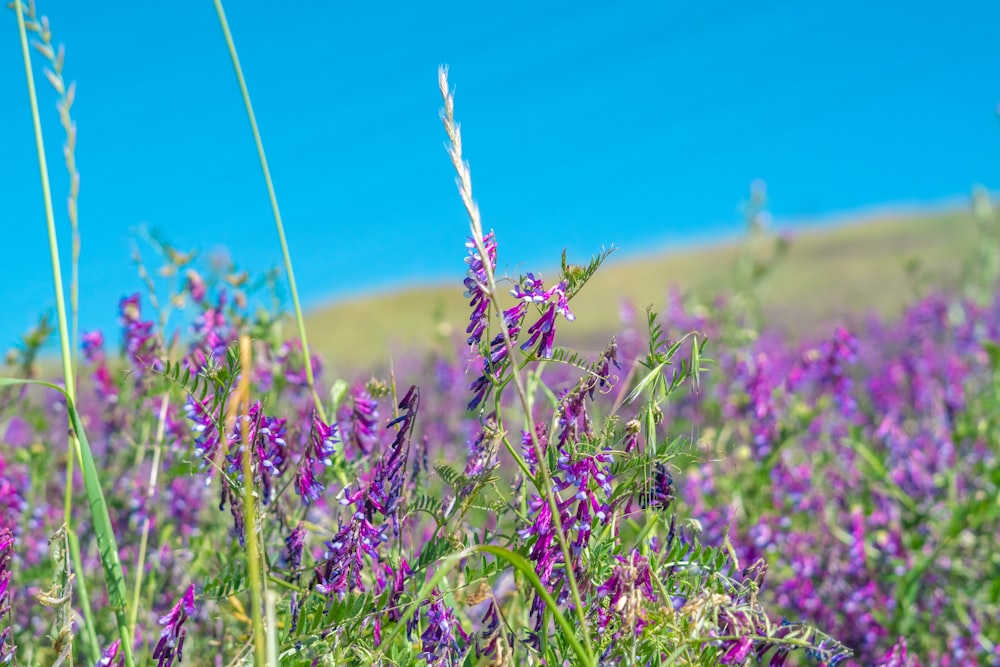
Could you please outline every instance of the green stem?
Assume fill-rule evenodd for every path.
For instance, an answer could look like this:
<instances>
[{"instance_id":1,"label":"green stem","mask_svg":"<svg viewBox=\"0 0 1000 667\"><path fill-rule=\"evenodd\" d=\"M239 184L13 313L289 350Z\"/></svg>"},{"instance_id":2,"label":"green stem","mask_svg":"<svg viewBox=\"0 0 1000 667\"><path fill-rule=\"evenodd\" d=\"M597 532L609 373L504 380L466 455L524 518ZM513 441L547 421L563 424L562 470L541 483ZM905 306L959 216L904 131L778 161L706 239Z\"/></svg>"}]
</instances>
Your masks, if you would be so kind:
<instances>
[{"instance_id":1,"label":"green stem","mask_svg":"<svg viewBox=\"0 0 1000 667\"><path fill-rule=\"evenodd\" d=\"M270 201L287 274L302 349L307 380L318 413L323 422L327 421L321 399L316 391L303 315L279 207L264 148L249 93L239 60L237 50L225 14L221 0L214 0L219 20L227 45L241 92L254 138Z\"/></svg>"},{"instance_id":2,"label":"green stem","mask_svg":"<svg viewBox=\"0 0 1000 667\"><path fill-rule=\"evenodd\" d=\"M168 395L164 394L161 401L157 430L155 437L153 458L146 496L147 504L146 516L144 520L136 566L136 576L131 606L129 616L129 631L134 639L135 634L142 587L145 561L148 545L148 539L151 526L151 518L153 502L158 477L158 473L165 427L166 414L169 402Z\"/></svg>"},{"instance_id":3,"label":"green stem","mask_svg":"<svg viewBox=\"0 0 1000 667\"><path fill-rule=\"evenodd\" d=\"M22 0L15 0L14 4L16 12L34 131L44 203L60 339L60 351L66 392L70 400L75 403L76 395L70 347L70 336L67 323L65 299L62 280L57 238L49 177L38 103L30 57ZM67 457L64 506L64 520L68 528L72 526L71 520L72 498L72 485L75 461L74 455L80 457L80 446L75 435L71 434L69 440L71 450Z\"/></svg>"},{"instance_id":4,"label":"green stem","mask_svg":"<svg viewBox=\"0 0 1000 667\"><path fill-rule=\"evenodd\" d=\"M100 658L100 649L95 630L95 622L86 583L86 577L78 575L75 579L82 607L84 623L83 632L90 662L96 665ZM78 573L84 572L78 538L72 530L67 529L67 537L73 566Z\"/></svg>"}]
</instances>

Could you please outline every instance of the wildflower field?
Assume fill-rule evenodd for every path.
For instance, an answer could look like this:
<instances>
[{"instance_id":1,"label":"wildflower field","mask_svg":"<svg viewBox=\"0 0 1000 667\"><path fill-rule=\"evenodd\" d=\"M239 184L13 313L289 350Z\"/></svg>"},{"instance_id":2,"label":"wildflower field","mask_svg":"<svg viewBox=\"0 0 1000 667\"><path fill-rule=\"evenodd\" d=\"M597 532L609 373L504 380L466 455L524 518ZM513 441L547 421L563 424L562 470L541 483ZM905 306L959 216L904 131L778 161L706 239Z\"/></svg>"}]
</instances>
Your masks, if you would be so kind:
<instances>
[{"instance_id":1,"label":"wildflower field","mask_svg":"<svg viewBox=\"0 0 1000 667\"><path fill-rule=\"evenodd\" d=\"M470 226L455 230L455 261L467 264L466 308L450 346L373 365L374 371L343 375L310 350L283 228L246 87L220 1L216 3L266 174L285 271L255 280L151 238L159 266L138 265L138 291L121 295L118 331L77 331L76 127L70 114L75 89L62 79L63 51L33 4L14 2L28 76L39 57L59 101L71 187L68 231L75 252L66 304L45 161L41 168L57 307L10 352L0 385L0 665L764 665L955 666L1000 664L1000 305L1000 223L985 192L974 195L977 240L949 290L924 290L898 318L875 316L849 327L831 322L818 337L794 341L769 324L759 296L772 271L797 249L763 227L764 192L756 187L746 207L747 231L733 262L730 283L712 294L672 292L663 312L609 299L602 317L619 321L618 331L597 354L567 349L560 337L578 322L574 304L610 253L602 250L586 260L563 257L557 276L498 274L505 231L484 229L473 193L446 68L440 70L443 134ZM59 342L60 369L50 374L39 358L50 339ZM38 91L28 86L35 127L40 129ZM272 295L288 285L291 313Z\"/></svg>"}]
</instances>

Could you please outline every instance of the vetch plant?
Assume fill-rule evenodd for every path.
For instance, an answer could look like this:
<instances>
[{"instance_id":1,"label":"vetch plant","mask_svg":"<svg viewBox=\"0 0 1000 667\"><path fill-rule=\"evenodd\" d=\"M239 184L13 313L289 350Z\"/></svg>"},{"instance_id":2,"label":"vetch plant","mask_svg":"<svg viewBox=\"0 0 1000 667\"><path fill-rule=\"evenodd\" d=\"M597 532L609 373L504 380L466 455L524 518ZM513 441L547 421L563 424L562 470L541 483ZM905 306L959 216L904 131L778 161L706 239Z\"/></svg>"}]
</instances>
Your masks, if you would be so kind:
<instances>
[{"instance_id":1,"label":"vetch plant","mask_svg":"<svg viewBox=\"0 0 1000 667\"><path fill-rule=\"evenodd\" d=\"M674 299L665 318L629 311L624 330L593 355L559 345L575 318L573 301L610 254L603 250L582 266L569 263L564 252L557 274L497 275L503 235L483 228L445 68L438 72L447 149L470 226L464 252L456 229L456 264L464 254L469 315L465 331L448 355L394 360L390 377L336 378L308 348L273 186L222 4L216 3L261 158L300 329L297 341L282 339L280 312L251 308L251 279L231 266L215 271L151 233L160 271L136 263L145 292L125 293L118 305L121 330L80 335L83 378L77 393L72 354L76 352L62 297L56 298L64 376L62 386L32 378L32 364L47 330L45 319L11 360L23 377L0 381L0 664L50 664L62 659L92 664L469 665L844 665L989 664L997 655L996 615L1000 572L992 544L999 535L997 506L1000 307L984 300L930 299L916 304L899 324L834 329L827 339L796 346L767 333L754 297L763 269L744 257L737 302L692 314ZM32 7L24 30L42 30L41 55L61 59ZM54 225L47 199L57 294L62 294ZM750 234L760 234L760 191L748 215ZM53 466L70 462L64 479L51 477ZM167 310L178 316L180 329L167 330Z\"/></svg>"}]
</instances>

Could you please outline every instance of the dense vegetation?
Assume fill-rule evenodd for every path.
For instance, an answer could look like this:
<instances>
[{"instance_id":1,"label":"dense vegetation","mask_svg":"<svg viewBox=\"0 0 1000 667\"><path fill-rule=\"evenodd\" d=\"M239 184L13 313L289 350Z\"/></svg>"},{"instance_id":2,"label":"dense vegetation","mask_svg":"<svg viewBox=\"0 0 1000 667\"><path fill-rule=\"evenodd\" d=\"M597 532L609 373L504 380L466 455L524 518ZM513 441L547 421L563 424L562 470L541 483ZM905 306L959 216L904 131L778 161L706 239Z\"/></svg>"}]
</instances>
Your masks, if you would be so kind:
<instances>
[{"instance_id":1,"label":"dense vegetation","mask_svg":"<svg viewBox=\"0 0 1000 667\"><path fill-rule=\"evenodd\" d=\"M63 382L38 379L38 356L54 332L46 318L9 354L7 378L0 380L0 664L410 665L985 665L1000 662L1000 319L996 217L985 194L977 194L978 252L965 263L960 291L921 297L897 320L874 317L862 327L831 326L817 339L794 343L769 327L760 292L794 248L767 232L762 189L755 188L747 207L747 235L732 263L732 282L718 294L674 293L664 314L608 302L622 323L601 353L583 354L558 345L564 330L577 324L574 305L608 254L579 265L562 260L558 276L496 274L503 233L483 230L445 71L440 72L443 123L468 218L465 333L447 350L395 360L389 373L341 378L309 349L287 252L285 257L299 337L287 340L277 299L252 298L247 286L274 291L275 275L257 283L151 238L168 286L122 296L119 335L83 331L76 355L75 304L67 318L58 266L54 275ZM15 2L21 33L34 32L67 121L67 166L73 175L72 89L61 81L62 50L53 48L47 21ZM166 329L169 309L185 323ZM456 229L456 262L464 254Z\"/></svg>"}]
</instances>

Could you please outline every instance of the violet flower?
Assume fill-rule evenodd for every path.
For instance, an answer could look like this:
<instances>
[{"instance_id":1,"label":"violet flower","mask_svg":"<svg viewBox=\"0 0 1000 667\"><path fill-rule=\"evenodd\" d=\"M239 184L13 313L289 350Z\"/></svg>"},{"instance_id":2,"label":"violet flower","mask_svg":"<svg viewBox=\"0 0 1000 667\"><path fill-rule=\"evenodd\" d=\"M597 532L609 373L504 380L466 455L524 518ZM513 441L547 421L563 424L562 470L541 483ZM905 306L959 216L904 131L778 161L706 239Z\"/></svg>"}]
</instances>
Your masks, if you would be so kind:
<instances>
[{"instance_id":1,"label":"violet flower","mask_svg":"<svg viewBox=\"0 0 1000 667\"><path fill-rule=\"evenodd\" d=\"M141 377L141 372L149 368L156 368L159 364L160 348L159 343L154 334L154 322L141 320L140 294L136 293L131 296L123 299L119 302L120 319L123 329L126 357L132 362L134 369Z\"/></svg>"},{"instance_id":2,"label":"violet flower","mask_svg":"<svg viewBox=\"0 0 1000 667\"><path fill-rule=\"evenodd\" d=\"M125 660L124 652L120 652L120 646L121 640L119 639L113 642L104 652L103 650L101 657L97 663L96 667L123 667Z\"/></svg>"},{"instance_id":3,"label":"violet flower","mask_svg":"<svg viewBox=\"0 0 1000 667\"><path fill-rule=\"evenodd\" d=\"M650 567L648 561L637 549L633 549L629 557L615 556L617 563L608 579L597 588L597 597L601 599L608 598L608 606L598 607L598 632L604 632L612 619L616 618L622 627L632 629L636 638L640 635L647 622L645 611L647 601L655 602L657 598L653 590Z\"/></svg>"},{"instance_id":4,"label":"violet flower","mask_svg":"<svg viewBox=\"0 0 1000 667\"><path fill-rule=\"evenodd\" d=\"M525 303L532 303L543 307L548 304L541 316L528 330L529 338L519 346L525 351L534 348L539 358L550 359L553 354L555 330L555 316L560 313L567 321L575 321L575 316L569 309L566 292L567 284L564 280L548 290L544 290L542 281L529 272L524 282L516 286L511 292L514 297Z\"/></svg>"},{"instance_id":5,"label":"violet flower","mask_svg":"<svg viewBox=\"0 0 1000 667\"><path fill-rule=\"evenodd\" d=\"M490 343L490 355L479 360L482 366L482 374L467 387L473 392L473 398L468 405L469 410L474 410L485 401L492 391L494 384L501 379L505 363L509 357L507 345L502 333L498 333ZM526 304L522 302L509 309L503 311L503 316L512 344L516 344L526 311Z\"/></svg>"},{"instance_id":6,"label":"violet flower","mask_svg":"<svg viewBox=\"0 0 1000 667\"><path fill-rule=\"evenodd\" d=\"M470 239L466 244L468 252L465 262L469 265L468 274L464 281L467 290L464 296L471 299L469 305L473 309L467 331L469 335L467 342L470 346L480 344L489 324L489 308L491 304L491 296L488 291L488 275L484 258L481 257L474 241ZM483 244L487 255L486 259L492 272L496 266L497 246L494 233L492 231L483 238Z\"/></svg>"},{"instance_id":7,"label":"violet flower","mask_svg":"<svg viewBox=\"0 0 1000 667\"><path fill-rule=\"evenodd\" d=\"M364 455L371 454L378 439L378 424L379 416L377 402L363 385L358 384L350 390L351 409L347 428L349 443L353 445L355 452Z\"/></svg>"},{"instance_id":8,"label":"violet flower","mask_svg":"<svg viewBox=\"0 0 1000 667\"><path fill-rule=\"evenodd\" d=\"M12 531L6 527L0 527L0 623L3 623L6 615L6 623L4 629L0 631L0 664L11 664L14 659L16 646L12 644L11 611L11 598L12 589L11 584L14 537Z\"/></svg>"},{"instance_id":9,"label":"violet flower","mask_svg":"<svg viewBox=\"0 0 1000 667\"><path fill-rule=\"evenodd\" d=\"M285 540L286 548L283 554L284 565L290 572L286 576L286 580L298 584L302 575L297 571L301 566L306 531L301 521L297 526ZM297 589L292 591L290 599L291 633L295 632L298 623L300 609Z\"/></svg>"},{"instance_id":10,"label":"violet flower","mask_svg":"<svg viewBox=\"0 0 1000 667\"><path fill-rule=\"evenodd\" d=\"M453 609L445 604L440 592L435 589L432 593L430 599L423 602L425 624L421 637L421 652L417 657L426 661L428 667L451 667L461 665L468 650L468 635L455 615ZM416 625L415 616L408 625L408 636Z\"/></svg>"},{"instance_id":11,"label":"violet flower","mask_svg":"<svg viewBox=\"0 0 1000 667\"><path fill-rule=\"evenodd\" d=\"M333 538L325 543L326 547L322 562L314 569L313 588L326 597L335 596L342 601L353 590L365 591L361 575L366 555L376 562L379 558L378 546L388 539L384 532L384 527L376 527L366 519L363 512L355 510L348 523L344 524Z\"/></svg>"},{"instance_id":12,"label":"violet flower","mask_svg":"<svg viewBox=\"0 0 1000 667\"><path fill-rule=\"evenodd\" d=\"M187 619L195 613L194 595L195 591L194 584L191 584L182 597L167 614L161 617L158 622L164 627L159 640L152 654L152 658L158 660L158 667L170 667L176 659L178 663L182 661L182 652L184 641L187 631L184 625Z\"/></svg>"},{"instance_id":13,"label":"violet flower","mask_svg":"<svg viewBox=\"0 0 1000 667\"><path fill-rule=\"evenodd\" d=\"M314 410L312 417L312 423L308 442L296 473L295 488L302 500L303 504L308 505L319 498L325 490L325 486L315 478L316 472L332 466L332 457L335 452L335 446L338 441L336 424L326 425Z\"/></svg>"}]
</instances>

